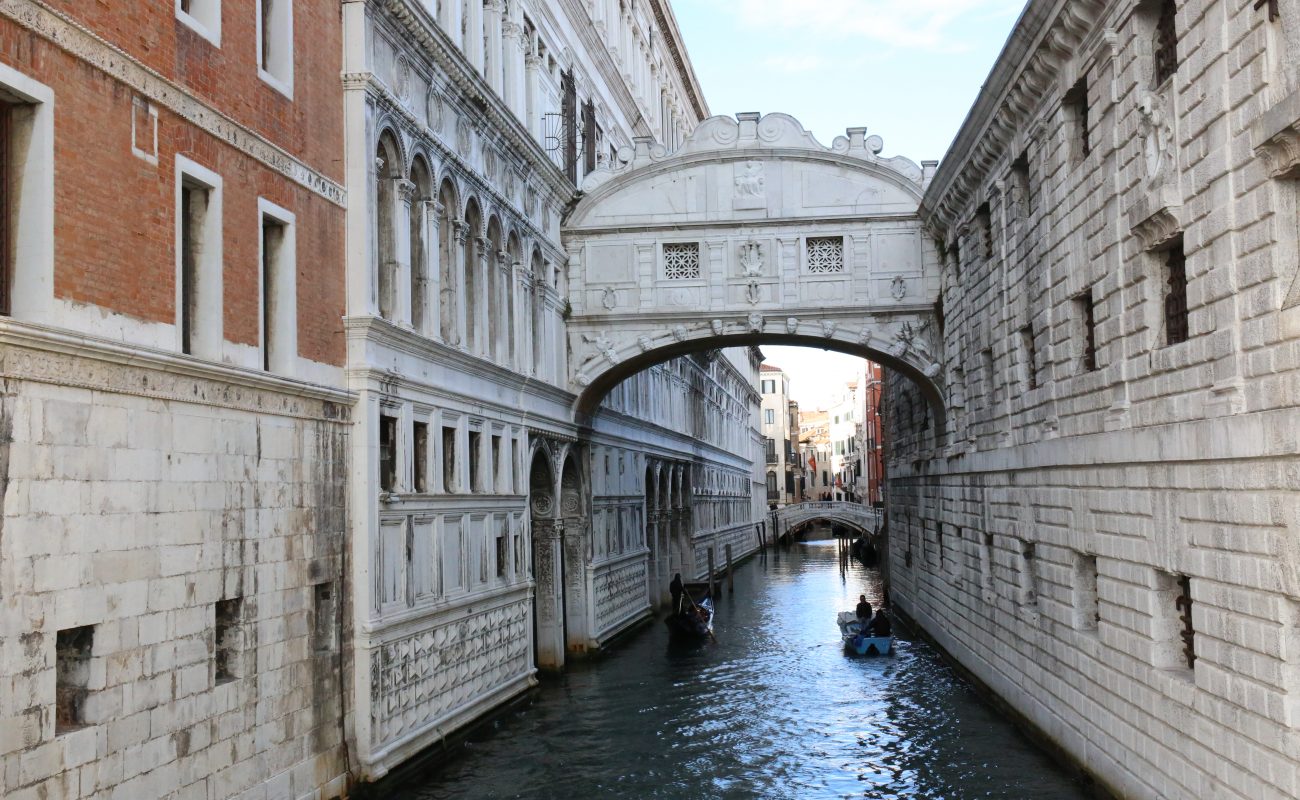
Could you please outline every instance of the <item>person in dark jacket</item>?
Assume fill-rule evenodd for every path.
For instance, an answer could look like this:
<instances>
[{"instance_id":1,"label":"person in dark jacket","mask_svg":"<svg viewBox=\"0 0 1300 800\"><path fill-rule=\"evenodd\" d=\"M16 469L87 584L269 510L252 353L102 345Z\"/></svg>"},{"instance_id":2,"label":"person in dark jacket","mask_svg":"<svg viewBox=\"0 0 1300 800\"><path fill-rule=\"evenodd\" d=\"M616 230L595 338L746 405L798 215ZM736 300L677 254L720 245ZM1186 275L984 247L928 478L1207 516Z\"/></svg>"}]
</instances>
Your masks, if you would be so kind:
<instances>
[{"instance_id":1,"label":"person in dark jacket","mask_svg":"<svg viewBox=\"0 0 1300 800\"><path fill-rule=\"evenodd\" d=\"M861 595L855 610L855 614L860 623L865 626L872 617L872 605L866 600L865 595Z\"/></svg>"},{"instance_id":2,"label":"person in dark jacket","mask_svg":"<svg viewBox=\"0 0 1300 800\"><path fill-rule=\"evenodd\" d=\"M670 585L670 591L672 598L672 606L674 614L681 612L681 603L684 592L684 586L681 579L680 573L675 573L674 578Z\"/></svg>"},{"instance_id":3,"label":"person in dark jacket","mask_svg":"<svg viewBox=\"0 0 1300 800\"><path fill-rule=\"evenodd\" d=\"M892 635L892 624L883 608L876 611L875 615L867 626L867 635L871 637L887 637Z\"/></svg>"}]
</instances>

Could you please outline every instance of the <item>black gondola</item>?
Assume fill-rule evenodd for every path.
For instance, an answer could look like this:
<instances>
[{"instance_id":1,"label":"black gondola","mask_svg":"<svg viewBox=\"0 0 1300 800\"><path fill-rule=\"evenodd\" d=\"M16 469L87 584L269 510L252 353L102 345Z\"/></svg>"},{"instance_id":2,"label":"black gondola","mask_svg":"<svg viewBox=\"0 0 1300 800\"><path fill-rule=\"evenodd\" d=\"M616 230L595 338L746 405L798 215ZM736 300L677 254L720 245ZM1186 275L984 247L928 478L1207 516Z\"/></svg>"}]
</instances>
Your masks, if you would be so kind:
<instances>
[{"instance_id":1,"label":"black gondola","mask_svg":"<svg viewBox=\"0 0 1300 800\"><path fill-rule=\"evenodd\" d=\"M698 640L712 637L714 610L707 583L690 583L685 584L679 607L673 610L665 620L671 637L686 640Z\"/></svg>"}]
</instances>

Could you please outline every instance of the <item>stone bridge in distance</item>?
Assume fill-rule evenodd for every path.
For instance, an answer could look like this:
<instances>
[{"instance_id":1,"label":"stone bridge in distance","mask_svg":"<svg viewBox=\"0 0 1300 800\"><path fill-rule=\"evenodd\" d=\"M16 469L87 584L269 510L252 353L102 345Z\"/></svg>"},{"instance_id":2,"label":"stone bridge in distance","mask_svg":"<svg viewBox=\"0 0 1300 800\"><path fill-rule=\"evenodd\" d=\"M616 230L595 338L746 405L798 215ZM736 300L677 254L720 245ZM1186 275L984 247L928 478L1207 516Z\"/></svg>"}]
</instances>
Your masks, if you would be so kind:
<instances>
[{"instance_id":1,"label":"stone bridge in distance","mask_svg":"<svg viewBox=\"0 0 1300 800\"><path fill-rule=\"evenodd\" d=\"M903 157L881 158L883 143L864 128L852 128L826 148L789 115L746 113L709 118L672 154L644 139L622 152L620 166L593 172L582 184L583 195L565 222L568 247L570 380L580 413L592 413L602 397L623 378L670 357L716 348L764 343L811 346L866 357L908 376L920 386L942 431L945 416L941 348L934 310L940 284L940 258L917 213L933 164L919 166Z\"/></svg>"}]
</instances>

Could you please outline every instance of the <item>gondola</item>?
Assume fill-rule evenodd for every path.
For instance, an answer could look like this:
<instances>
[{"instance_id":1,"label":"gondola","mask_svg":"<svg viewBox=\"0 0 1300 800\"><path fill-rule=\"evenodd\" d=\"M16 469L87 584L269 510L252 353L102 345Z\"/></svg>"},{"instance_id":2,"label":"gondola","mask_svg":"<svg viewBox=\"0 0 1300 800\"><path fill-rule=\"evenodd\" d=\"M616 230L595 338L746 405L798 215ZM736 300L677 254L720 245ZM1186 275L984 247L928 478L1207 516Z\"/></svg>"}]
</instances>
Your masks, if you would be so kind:
<instances>
[{"instance_id":1,"label":"gondola","mask_svg":"<svg viewBox=\"0 0 1300 800\"><path fill-rule=\"evenodd\" d=\"M707 583L691 583L685 585L679 608L673 609L665 621L672 638L686 641L690 640L697 641L713 637L713 628L714 608Z\"/></svg>"},{"instance_id":2,"label":"gondola","mask_svg":"<svg viewBox=\"0 0 1300 800\"><path fill-rule=\"evenodd\" d=\"M861 624L853 611L847 611L838 613L837 621L841 631L842 641L846 653L858 655L887 655L893 652L894 640L892 636L876 637L863 635Z\"/></svg>"}]
</instances>

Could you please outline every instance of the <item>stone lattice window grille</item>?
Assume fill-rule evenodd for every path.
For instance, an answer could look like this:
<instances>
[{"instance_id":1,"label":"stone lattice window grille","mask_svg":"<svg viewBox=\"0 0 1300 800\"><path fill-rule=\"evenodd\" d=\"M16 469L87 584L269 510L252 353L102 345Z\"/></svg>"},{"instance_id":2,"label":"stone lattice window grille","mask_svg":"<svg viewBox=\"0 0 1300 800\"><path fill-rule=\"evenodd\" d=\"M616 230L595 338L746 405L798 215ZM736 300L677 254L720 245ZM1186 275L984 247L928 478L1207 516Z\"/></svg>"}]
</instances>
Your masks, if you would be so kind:
<instances>
[{"instance_id":1,"label":"stone lattice window grille","mask_svg":"<svg viewBox=\"0 0 1300 800\"><path fill-rule=\"evenodd\" d=\"M811 237L806 240L807 269L809 273L817 274L840 273L844 271L843 237Z\"/></svg>"},{"instance_id":2,"label":"stone lattice window grille","mask_svg":"<svg viewBox=\"0 0 1300 800\"><path fill-rule=\"evenodd\" d=\"M664 278L670 280L684 280L699 279L701 275L700 266L700 254L699 243L695 242L687 243L667 243L663 245L663 260Z\"/></svg>"}]
</instances>

